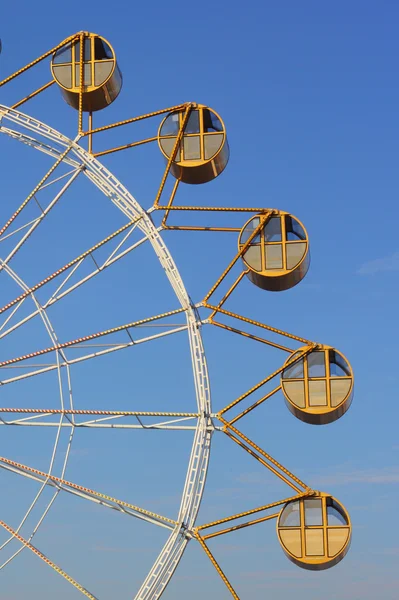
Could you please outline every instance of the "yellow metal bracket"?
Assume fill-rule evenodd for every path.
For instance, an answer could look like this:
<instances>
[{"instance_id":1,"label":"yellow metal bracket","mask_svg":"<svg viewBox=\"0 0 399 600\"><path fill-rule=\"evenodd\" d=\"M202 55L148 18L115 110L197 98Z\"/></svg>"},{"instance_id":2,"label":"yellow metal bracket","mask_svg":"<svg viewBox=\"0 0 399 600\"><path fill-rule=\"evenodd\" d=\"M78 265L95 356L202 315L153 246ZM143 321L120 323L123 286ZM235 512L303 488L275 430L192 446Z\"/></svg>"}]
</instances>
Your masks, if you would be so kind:
<instances>
[{"instance_id":1,"label":"yellow metal bracket","mask_svg":"<svg viewBox=\"0 0 399 600\"><path fill-rule=\"evenodd\" d=\"M220 306L215 307L213 312L209 319L210 319L211 324L226 330L248 338L265 344L290 353L294 351L289 348L276 343L261 337L257 336L236 328L227 325L214 320L213 317L216 312L220 310ZM212 308L208 305L206 305L207 308Z\"/></svg>"},{"instance_id":2,"label":"yellow metal bracket","mask_svg":"<svg viewBox=\"0 0 399 600\"><path fill-rule=\"evenodd\" d=\"M288 485L294 489L297 493L301 493L301 487L308 493L309 493L313 490L270 455L257 445L240 431L222 417L219 414L218 419L223 423L224 427L223 431L236 443L267 468ZM296 484L292 483L293 480Z\"/></svg>"},{"instance_id":3,"label":"yellow metal bracket","mask_svg":"<svg viewBox=\"0 0 399 600\"><path fill-rule=\"evenodd\" d=\"M300 493L290 497L252 509L226 517L212 522L207 523L196 528L197 532L212 528L226 523L253 515L258 513L263 512L309 495L309 493L306 492ZM215 534L208 534L202 537L206 539L227 533L243 527L250 526L253 522L247 522L236 526L235 526L226 530L219 531ZM263 516L263 520L274 518L276 514L268 515L267 519Z\"/></svg>"},{"instance_id":4,"label":"yellow metal bracket","mask_svg":"<svg viewBox=\"0 0 399 600\"><path fill-rule=\"evenodd\" d=\"M96 157L99 157L113 153L131 148L151 142L158 140L157 135L153 137L148 138L120 146L116 147L106 150L98 152L92 155ZM91 132L88 133L90 137L94 134Z\"/></svg>"},{"instance_id":5,"label":"yellow metal bracket","mask_svg":"<svg viewBox=\"0 0 399 600\"><path fill-rule=\"evenodd\" d=\"M209 539L255 525L277 518L279 513L268 514L268 515L236 525L205 535L200 534L203 530L211 528L258 513L266 511L307 496L312 495L312 492L301 492L294 496L233 515L202 525L194 529L193 534L203 549L226 586L235 600L240 600L237 594L229 580L210 550L206 542Z\"/></svg>"},{"instance_id":6,"label":"yellow metal bracket","mask_svg":"<svg viewBox=\"0 0 399 600\"><path fill-rule=\"evenodd\" d=\"M264 323L246 317L236 313L234 313L225 309L219 308L217 312L219 312L224 315L264 329L296 341L308 346L313 346L314 349L318 344L309 340L273 327ZM205 301L202 306L211 310L215 310L215 306ZM291 352L294 352L288 348L285 348L276 344L268 342L278 348ZM239 333L241 333L245 335L244 331Z\"/></svg>"},{"instance_id":7,"label":"yellow metal bracket","mask_svg":"<svg viewBox=\"0 0 399 600\"><path fill-rule=\"evenodd\" d=\"M185 111L183 117L181 125L174 144L173 149L168 160L154 203L154 207L158 206L170 169L175 158L181 141L184 133L185 128L189 118L191 111L196 105L193 103L188 103L185 107ZM177 188L179 181L177 178L177 183L175 184L174 189L171 196L167 210L168 211L173 201Z\"/></svg>"},{"instance_id":8,"label":"yellow metal bracket","mask_svg":"<svg viewBox=\"0 0 399 600\"><path fill-rule=\"evenodd\" d=\"M267 515L254 520L249 521L215 532L203 536L204 541L205 540L209 539L230 533L245 528L273 519L278 517L279 513L272 513L274 514Z\"/></svg>"},{"instance_id":9,"label":"yellow metal bracket","mask_svg":"<svg viewBox=\"0 0 399 600\"><path fill-rule=\"evenodd\" d=\"M242 207L214 207L192 206L174 206L168 210L183 211L187 211L210 212L225 212L252 213L254 212L264 214L272 211L269 209L262 208ZM165 210L169 207L157 205L157 210Z\"/></svg>"},{"instance_id":10,"label":"yellow metal bracket","mask_svg":"<svg viewBox=\"0 0 399 600\"><path fill-rule=\"evenodd\" d=\"M218 311L223 305L227 300L239 284L244 277L245 276L249 273L249 269L246 269L239 274L235 281L214 309L212 313L209 318L210 318L211 322Z\"/></svg>"},{"instance_id":11,"label":"yellow metal bracket","mask_svg":"<svg viewBox=\"0 0 399 600\"><path fill-rule=\"evenodd\" d=\"M69 37L64 40L59 44L36 59L0 82L0 88L24 73L28 70L40 63L41 61L50 56L58 50L65 46L67 44L78 38L80 34L75 34ZM56 82L53 78L52 80L40 87L36 90L26 96L11 106L12 109L16 109L31 99L37 96L50 87Z\"/></svg>"},{"instance_id":12,"label":"yellow metal bracket","mask_svg":"<svg viewBox=\"0 0 399 600\"><path fill-rule=\"evenodd\" d=\"M223 281L239 259L239 258L243 256L250 245L253 239L257 236L268 220L272 216L272 211L268 211L261 215L259 219L259 224L254 230L248 238L246 242L239 251L210 290L206 295L203 302L206 303ZM229 296L231 292L235 288L238 282L235 282L228 292Z\"/></svg>"},{"instance_id":13,"label":"yellow metal bracket","mask_svg":"<svg viewBox=\"0 0 399 600\"><path fill-rule=\"evenodd\" d=\"M223 571L213 555L209 549L203 538L199 535L198 531L194 533L195 537L198 541L218 573L228 589L235 600L240 600L239 596L238 596L227 577Z\"/></svg>"},{"instance_id":14,"label":"yellow metal bracket","mask_svg":"<svg viewBox=\"0 0 399 600\"><path fill-rule=\"evenodd\" d=\"M221 410L217 417L219 417L241 402L251 394L257 390L271 380L277 375L290 366L314 350L314 346L309 346L303 350L296 355L292 360L288 362L259 382L258 383Z\"/></svg>"},{"instance_id":15,"label":"yellow metal bracket","mask_svg":"<svg viewBox=\"0 0 399 600\"><path fill-rule=\"evenodd\" d=\"M281 389L281 385L279 385L270 392L269 392L249 407L244 410L235 417L228 422L232 425L245 416L250 412L262 404L271 397L275 394Z\"/></svg>"},{"instance_id":16,"label":"yellow metal bracket","mask_svg":"<svg viewBox=\"0 0 399 600\"><path fill-rule=\"evenodd\" d=\"M32 98L36 97L38 95L53 85L56 81L52 80L51 81L44 85L39 88L10 107L13 109L17 108Z\"/></svg>"},{"instance_id":17,"label":"yellow metal bracket","mask_svg":"<svg viewBox=\"0 0 399 600\"><path fill-rule=\"evenodd\" d=\"M50 56L57 51L67 44L71 42L79 37L80 33L73 34L75 35L70 36L54 47L33 61L6 78L0 82L0 87L8 83L28 70L33 67L46 58Z\"/></svg>"},{"instance_id":18,"label":"yellow metal bracket","mask_svg":"<svg viewBox=\"0 0 399 600\"><path fill-rule=\"evenodd\" d=\"M240 227L210 226L198 226L166 225L166 221L169 215L170 211L205 212L237 212L242 213L252 212L264 214L270 209L258 208L232 207L203 207L181 206L172 206L175 193L175 189L172 193L173 197L169 201L167 205L163 206L158 205L153 207L153 209L166 211L162 221L162 227L166 230L186 231L207 232L231 232L240 233L241 229Z\"/></svg>"},{"instance_id":19,"label":"yellow metal bracket","mask_svg":"<svg viewBox=\"0 0 399 600\"><path fill-rule=\"evenodd\" d=\"M163 224L163 229L167 230L188 231L193 231L200 232L198 231L207 232L240 232L241 230L240 228L226 227L196 226L187 226L167 225Z\"/></svg>"},{"instance_id":20,"label":"yellow metal bracket","mask_svg":"<svg viewBox=\"0 0 399 600\"><path fill-rule=\"evenodd\" d=\"M173 203L180 182L180 178L177 178L173 187L168 203L167 208L165 211L161 224L164 229L169 228L166 226L166 222L170 212L170 209Z\"/></svg>"},{"instance_id":21,"label":"yellow metal bracket","mask_svg":"<svg viewBox=\"0 0 399 600\"><path fill-rule=\"evenodd\" d=\"M102 132L107 131L114 128L124 126L136 122L157 116L170 112L183 109L187 107L187 103L166 108L141 115L107 125L90 130L82 132L82 136L86 136L90 134L94 134Z\"/></svg>"},{"instance_id":22,"label":"yellow metal bracket","mask_svg":"<svg viewBox=\"0 0 399 600\"><path fill-rule=\"evenodd\" d=\"M93 128L91 118L89 114L89 127L87 131L80 132L83 137L88 136L91 141L93 134L104 132L114 128L121 127L147 119L162 115L166 113L195 107L195 103L185 103L144 114L97 128ZM110 148L94 153L90 150L91 152L96 158L128 149L138 146L153 142L158 140L158 136L156 135L141 140ZM89 140L89 146L91 147L92 142Z\"/></svg>"}]
</instances>

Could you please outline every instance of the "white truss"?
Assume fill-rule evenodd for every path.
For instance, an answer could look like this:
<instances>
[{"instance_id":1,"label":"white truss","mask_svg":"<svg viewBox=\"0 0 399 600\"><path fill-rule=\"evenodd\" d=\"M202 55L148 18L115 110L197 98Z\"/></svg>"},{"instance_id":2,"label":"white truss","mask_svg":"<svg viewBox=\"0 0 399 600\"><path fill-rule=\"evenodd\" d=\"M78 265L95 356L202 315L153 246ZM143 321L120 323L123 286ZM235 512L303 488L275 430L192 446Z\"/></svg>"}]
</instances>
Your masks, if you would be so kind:
<instances>
[{"instance_id":1,"label":"white truss","mask_svg":"<svg viewBox=\"0 0 399 600\"><path fill-rule=\"evenodd\" d=\"M173 574L191 537L191 532L196 520L204 490L208 466L212 433L214 429L211 418L211 407L210 390L207 366L200 331L201 322L191 301L175 264L158 230L154 225L150 216L127 190L99 161L78 145L78 137L73 141L46 125L16 110L0 105L0 132L59 160L62 154L69 150L62 162L80 170L125 214L130 222L138 219L137 226L152 246L159 260L185 314L190 345L198 413L194 439L178 517L178 522L140 589L136 595L134 600L155 600L161 596Z\"/></svg>"},{"instance_id":2,"label":"white truss","mask_svg":"<svg viewBox=\"0 0 399 600\"><path fill-rule=\"evenodd\" d=\"M56 351L56 364L54 368L58 370L58 381L61 404L61 410L65 409L65 397L64 387L66 387L68 392L69 407L73 411L73 403L70 372L70 366L66 363L66 382L61 367L61 360L65 360L65 354L61 351ZM58 344L58 340L56 334L47 314L43 309L33 294L31 294L33 301L46 329L54 349ZM14 532L18 534L21 529L29 517L44 491L49 482L47 478L46 480L40 480L42 484L33 501ZM51 477L53 471L56 454L60 443L60 439L63 422L62 417L58 423L53 424L57 427L55 440L53 446L48 473ZM52 506L60 490L59 487L53 494L50 500L45 507L30 536L28 542L32 540ZM63 478L65 474L69 458L74 432L72 427L66 447L65 456L61 466L60 477ZM3 261L1 265L24 292L28 287L20 277ZM17 550L2 564L0 564L0 570L8 564L24 550L24 545ZM15 538L12 534L0 547L0 551L10 544Z\"/></svg>"}]
</instances>

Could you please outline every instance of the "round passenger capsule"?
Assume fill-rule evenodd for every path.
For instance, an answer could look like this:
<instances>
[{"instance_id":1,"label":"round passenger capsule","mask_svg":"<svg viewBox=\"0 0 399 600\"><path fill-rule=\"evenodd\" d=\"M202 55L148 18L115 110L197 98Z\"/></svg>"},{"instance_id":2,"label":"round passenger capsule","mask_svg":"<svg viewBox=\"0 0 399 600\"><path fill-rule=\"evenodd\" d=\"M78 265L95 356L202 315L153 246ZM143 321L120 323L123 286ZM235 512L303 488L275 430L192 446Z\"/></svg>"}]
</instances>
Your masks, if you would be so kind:
<instances>
[{"instance_id":1,"label":"round passenger capsule","mask_svg":"<svg viewBox=\"0 0 399 600\"><path fill-rule=\"evenodd\" d=\"M295 217L282 211L274 211L272 216L267 219L257 235L253 238L242 258L245 265L249 270L248 277L253 283L263 289L271 291L282 291L293 287L303 279L309 268L310 258L308 238L305 228ZM247 222L240 233L238 245L240 251L253 233L259 226L261 216L256 215Z\"/></svg>"},{"instance_id":2,"label":"round passenger capsule","mask_svg":"<svg viewBox=\"0 0 399 600\"><path fill-rule=\"evenodd\" d=\"M114 50L102 37L92 33L84 34L83 53L83 112L101 110L113 102L120 92L122 85L122 76L116 61ZM54 54L51 63L51 71L56 82L60 87L66 102L74 108L79 110L79 96L81 88L80 75L80 37L74 41L64 46Z\"/></svg>"},{"instance_id":3,"label":"round passenger capsule","mask_svg":"<svg viewBox=\"0 0 399 600\"><path fill-rule=\"evenodd\" d=\"M310 424L325 424L330 423L338 419L348 410L353 398L354 379L352 370L350 365L343 355L333 348L323 346L294 362L283 371L281 377L282 389L289 409L296 417ZM287 362L290 362L304 349L300 349L288 358Z\"/></svg>"},{"instance_id":4,"label":"round passenger capsule","mask_svg":"<svg viewBox=\"0 0 399 600\"><path fill-rule=\"evenodd\" d=\"M229 150L225 127L219 115L208 107L198 104L190 113L174 160L171 165L171 172L175 178L185 183L196 184L205 183L217 177L226 167L229 157ZM167 160L172 155L178 133L182 126L185 113L185 109L169 113L161 123L158 133L158 141L160 149Z\"/></svg>"},{"instance_id":5,"label":"round passenger capsule","mask_svg":"<svg viewBox=\"0 0 399 600\"><path fill-rule=\"evenodd\" d=\"M287 503L280 512L277 522L277 535L285 553L292 562L305 569L312 570L322 570L327 569L335 565L343 559L349 548L351 537L351 526L349 516L344 507L331 496L323 493L316 493L318 495Z\"/></svg>"}]
</instances>

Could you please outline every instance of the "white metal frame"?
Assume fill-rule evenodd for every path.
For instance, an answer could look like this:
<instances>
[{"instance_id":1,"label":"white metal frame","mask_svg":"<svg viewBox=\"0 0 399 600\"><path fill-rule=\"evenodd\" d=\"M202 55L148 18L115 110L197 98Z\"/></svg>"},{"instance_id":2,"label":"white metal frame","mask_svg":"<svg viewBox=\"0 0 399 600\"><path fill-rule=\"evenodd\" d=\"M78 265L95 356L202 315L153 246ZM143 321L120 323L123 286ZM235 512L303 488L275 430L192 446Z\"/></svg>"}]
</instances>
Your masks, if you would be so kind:
<instances>
[{"instance_id":1,"label":"white metal frame","mask_svg":"<svg viewBox=\"0 0 399 600\"><path fill-rule=\"evenodd\" d=\"M35 311L23 322L39 313L45 322L54 345L57 363L35 366L33 371L1 382L6 383L51 369L58 369L59 373L66 367L69 381L69 369L74 360L67 360L63 349L57 349L57 339L45 312L47 306L59 299L130 251L140 243L147 240L152 246L174 291L185 316L186 325L140 340L144 341L178 331L187 330L190 344L197 403L197 413L183 419L196 419L196 426L174 421L146 424L141 420L136 424L119 425L123 427L138 428L196 429L178 517L166 543L137 594L134 600L155 600L161 596L172 576L192 535L204 490L207 473L212 435L215 428L212 422L210 390L206 360L200 332L201 321L188 295L176 266L160 234L160 228L155 227L150 216L120 182L96 159L79 145L79 136L73 141L37 120L13 109L0 105L0 132L31 147L49 155L57 161L70 165L72 169L68 182L62 189L66 189L81 172L121 210L133 227L137 227L144 235L141 241L118 253L114 251L107 262L77 284L61 292L59 287L43 308L37 302ZM119 504L96 493L88 493L69 487L66 482L50 478L51 473L38 475L22 465L11 464L0 460L1 467L42 482L42 490L46 484L56 488L54 496L37 526L41 524L56 496L63 489L108 506L154 522L144 511L122 508L123 503ZM59 422L48 421L48 414L35 415L6 421L0 416L0 424L36 425L57 427L58 434L65 425L63 413ZM101 421L117 417L113 415L80 423L71 415L71 437L68 448L71 444L73 432L76 426L112 426ZM17 250L17 246L15 252L0 264L0 269L6 269L9 274L17 278L22 289L35 300L34 295L9 267L8 263ZM115 345L100 352L94 352L84 358L89 358L138 343L134 341ZM30 235L51 208L52 204L38 220L26 225L26 239ZM0 338L11 330L2 331L0 327ZM61 286L66 286L68 275ZM66 468L67 454L63 473ZM18 309L18 303L12 314Z\"/></svg>"}]
</instances>

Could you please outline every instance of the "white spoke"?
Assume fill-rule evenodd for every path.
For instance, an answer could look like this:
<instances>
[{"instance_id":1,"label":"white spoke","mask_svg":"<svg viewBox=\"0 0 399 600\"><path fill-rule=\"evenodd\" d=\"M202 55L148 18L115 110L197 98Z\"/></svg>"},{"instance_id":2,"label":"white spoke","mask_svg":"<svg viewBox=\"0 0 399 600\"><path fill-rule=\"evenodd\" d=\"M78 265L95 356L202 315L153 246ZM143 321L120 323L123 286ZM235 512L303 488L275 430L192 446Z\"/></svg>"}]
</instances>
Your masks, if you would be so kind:
<instances>
[{"instance_id":1,"label":"white spoke","mask_svg":"<svg viewBox=\"0 0 399 600\"><path fill-rule=\"evenodd\" d=\"M0 526L2 527L12 535L12 539L17 539L24 545L21 547L25 547L31 550L34 554L40 558L53 569L87 597L91 600L99 600L94 596L85 588L49 559L27 540L26 540L8 525L2 521L0 521Z\"/></svg>"},{"instance_id":2,"label":"white spoke","mask_svg":"<svg viewBox=\"0 0 399 600\"><path fill-rule=\"evenodd\" d=\"M129 330L134 328L161 320L180 313L184 312L184 309L177 309L153 316L92 334L87 335L73 340L62 343L54 343L53 346L32 352L21 356L6 360L0 362L0 368L8 368L11 366L24 361L68 348L79 348L81 343L82 344L114 334L123 332L127 333L130 341L123 344L112 344L112 347L102 352L95 352L89 355L90 358L100 354L122 348L144 341L186 329L186 325L178 326L169 324L170 331L163 332L140 340L133 340ZM6 267L7 271L19 284L20 280L13 271L8 267ZM38 310L41 315L46 315L44 308L39 306L34 298ZM71 364L79 360L78 358L68 362L63 353L65 362ZM86 359L88 356L80 357Z\"/></svg>"},{"instance_id":3,"label":"white spoke","mask_svg":"<svg viewBox=\"0 0 399 600\"><path fill-rule=\"evenodd\" d=\"M195 430L197 425L190 425L182 424L188 421L197 420L202 415L195 413L191 413L139 411L112 411L45 409L1 408L0 415L4 414L25 414L30 413L28 416L10 419L6 419L0 416L0 425L15 426L81 427L139 429L189 430ZM86 415L99 416L100 418L82 421L70 420L69 417L86 416ZM137 420L138 423L122 423L124 424L107 423L107 421L125 419L130 419ZM48 418L52 418L57 415L65 416L67 420L61 423L47 420ZM156 422L150 421L157 417L163 417L168 419L160 422Z\"/></svg>"},{"instance_id":4,"label":"white spoke","mask_svg":"<svg viewBox=\"0 0 399 600\"><path fill-rule=\"evenodd\" d=\"M68 420L60 425L63 427L98 427L144 429L153 429L192 430L197 428L193 425L180 425L180 423L193 420L197 420L202 416L198 413L146 411L116 411L73 409L44 409L22 408L0 408L0 425L15 426L23 425L46 426L60 426L58 422L50 422L46 419L56 416L63 416ZM109 424L105 422L116 419L130 419L137 420L138 424L114 424L116 423ZM101 417L89 420L77 421L75 417L90 416ZM2 417L3 414L8 415L23 415L28 414L29 416L15 418L11 419ZM154 422L153 419L161 417L168 419L160 422ZM212 424L211 429L217 428Z\"/></svg>"},{"instance_id":5,"label":"white spoke","mask_svg":"<svg viewBox=\"0 0 399 600\"><path fill-rule=\"evenodd\" d=\"M38 368L14 377L0 380L0 385L4 385L25 379L34 376L50 372L56 369L67 367L78 363L105 355L134 346L161 338L187 330L189 328L185 325L180 327L174 327L169 330L150 336L140 338L108 348L104 350L90 353L74 359L70 359L62 361L58 364L54 364L42 368ZM14 366L7 363L11 362L19 362L33 357L31 354L23 356L7 361L0 362L0 370ZM55 352L66 347L66 344L60 344L54 348L46 349L46 352ZM32 354L41 355L41 351Z\"/></svg>"},{"instance_id":6,"label":"white spoke","mask_svg":"<svg viewBox=\"0 0 399 600\"><path fill-rule=\"evenodd\" d=\"M39 216L25 224L13 230L9 233L5 235L0 238L0 243L11 237L16 234L25 229L31 225L37 222L40 218L40 216Z\"/></svg>"},{"instance_id":7,"label":"white spoke","mask_svg":"<svg viewBox=\"0 0 399 600\"><path fill-rule=\"evenodd\" d=\"M75 170L66 183L62 188L49 203L47 207L43 210L41 215L35 220L28 230L5 259L1 261L0 270L4 268L15 255L37 227L40 223L47 215L64 194L75 180L82 170L80 169ZM7 231L9 223L13 221L18 211L16 211L6 224L0 231L0 240L1 238L2 232ZM24 210L20 208L19 210Z\"/></svg>"},{"instance_id":8,"label":"white spoke","mask_svg":"<svg viewBox=\"0 0 399 600\"><path fill-rule=\"evenodd\" d=\"M103 424L99 423L87 424L75 424L64 422L61 427L93 428L106 429L135 429L140 430L144 429L159 430L186 431L194 431L198 428L196 425L188 426L184 426L160 424L147 425L133 424ZM45 422L38 422L34 423L30 422L13 422L9 423L2 420L1 425L33 426L40 427L38 426L47 427L60 427L59 423Z\"/></svg>"},{"instance_id":9,"label":"white spoke","mask_svg":"<svg viewBox=\"0 0 399 600\"><path fill-rule=\"evenodd\" d=\"M20 327L39 314L40 310L35 310L24 318L14 324L4 331L3 330L12 317L28 296L57 277L62 273L71 269L64 279L55 291L43 305L44 310L48 308L87 282L110 266L147 241L147 237L143 237L130 246L114 256L114 252L102 265L98 266L90 273L60 293L67 283L84 261L93 251L109 239L108 237L100 243L66 265L53 274L31 288L29 288L22 294L0 309L0 314L6 311L18 302L17 307L13 309L12 315L8 317L0 328L0 339L5 337ZM133 232L135 225L131 222L126 225L132 227L129 233Z\"/></svg>"},{"instance_id":10,"label":"white spoke","mask_svg":"<svg viewBox=\"0 0 399 600\"><path fill-rule=\"evenodd\" d=\"M174 530L179 523L173 520L142 508L91 489L65 480L10 460L0 456L0 468L9 471L26 478L31 479L56 488L59 491L64 491L101 505L137 518L168 529Z\"/></svg>"},{"instance_id":11,"label":"white spoke","mask_svg":"<svg viewBox=\"0 0 399 600\"><path fill-rule=\"evenodd\" d=\"M40 187L40 191L41 191L50 186L74 174L77 170L81 170L80 166L78 164L78 169L76 168L73 169L64 174L57 177L45 183Z\"/></svg>"},{"instance_id":12,"label":"white spoke","mask_svg":"<svg viewBox=\"0 0 399 600\"><path fill-rule=\"evenodd\" d=\"M32 298L35 304L55 350L57 348L58 342L56 335L47 315L35 298L33 293ZM54 424L57 428L56 435L52 450L49 468L49 475L52 475L57 450L59 445L63 422L63 414L58 423ZM48 480L47 479L42 484L33 501L18 526L15 532L17 535L24 524L27 520L44 491ZM57 350L56 355L57 363L55 367L58 371L58 382L61 404L61 409L65 410L63 385L60 360L60 356L65 359L63 352ZM35 535L39 527L47 515L58 493L58 489L53 495L36 525L33 530L28 541L29 543ZM72 429L70 433L65 455L62 465L61 472L61 478L65 473L70 453L74 430ZM4 268L12 278L23 290L27 291L27 286L8 265ZM66 369L67 376L68 392L70 403L70 408L73 409L70 375L69 366ZM25 545L18 550L5 562L3 566L9 563L20 554L25 547ZM0 550L4 549L13 539L13 535L2 544Z\"/></svg>"}]
</instances>

